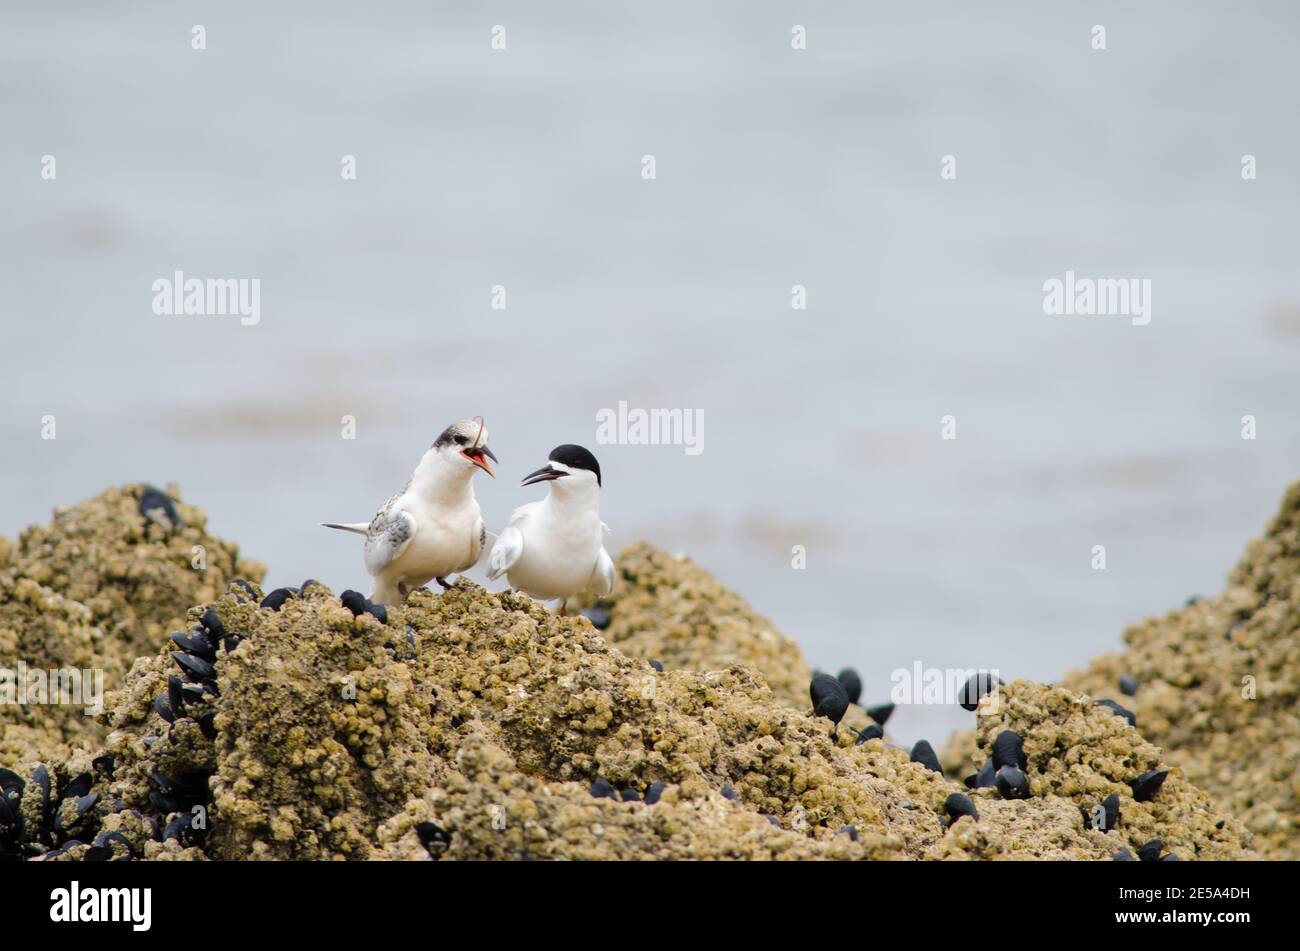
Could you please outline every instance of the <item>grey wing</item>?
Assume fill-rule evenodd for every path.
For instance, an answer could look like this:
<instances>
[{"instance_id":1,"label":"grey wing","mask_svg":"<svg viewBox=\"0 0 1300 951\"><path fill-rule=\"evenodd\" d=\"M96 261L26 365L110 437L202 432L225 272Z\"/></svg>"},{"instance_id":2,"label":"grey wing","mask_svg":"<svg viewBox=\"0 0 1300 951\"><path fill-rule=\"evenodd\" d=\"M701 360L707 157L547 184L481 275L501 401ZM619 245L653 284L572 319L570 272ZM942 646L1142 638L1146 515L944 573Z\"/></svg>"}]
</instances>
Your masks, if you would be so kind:
<instances>
[{"instance_id":1,"label":"grey wing","mask_svg":"<svg viewBox=\"0 0 1300 951\"><path fill-rule=\"evenodd\" d=\"M589 585L589 591L597 597L606 597L612 592L615 582L615 567L613 561L603 546L599 552Z\"/></svg>"},{"instance_id":2,"label":"grey wing","mask_svg":"<svg viewBox=\"0 0 1300 951\"><path fill-rule=\"evenodd\" d=\"M364 559L367 570L371 575L379 575L406 550L417 532L417 523L412 515L395 506L396 497L385 504L370 523L364 548Z\"/></svg>"},{"instance_id":3,"label":"grey wing","mask_svg":"<svg viewBox=\"0 0 1300 951\"><path fill-rule=\"evenodd\" d=\"M522 526L538 503L530 503L516 509L506 527L493 545L489 559L488 579L494 581L509 570L523 554L524 544Z\"/></svg>"},{"instance_id":4,"label":"grey wing","mask_svg":"<svg viewBox=\"0 0 1300 951\"><path fill-rule=\"evenodd\" d=\"M486 529L485 524L481 516L476 519L471 531L470 557L465 563L454 570L458 572L464 572L469 570L479 563L484 553L487 549L489 534Z\"/></svg>"}]
</instances>

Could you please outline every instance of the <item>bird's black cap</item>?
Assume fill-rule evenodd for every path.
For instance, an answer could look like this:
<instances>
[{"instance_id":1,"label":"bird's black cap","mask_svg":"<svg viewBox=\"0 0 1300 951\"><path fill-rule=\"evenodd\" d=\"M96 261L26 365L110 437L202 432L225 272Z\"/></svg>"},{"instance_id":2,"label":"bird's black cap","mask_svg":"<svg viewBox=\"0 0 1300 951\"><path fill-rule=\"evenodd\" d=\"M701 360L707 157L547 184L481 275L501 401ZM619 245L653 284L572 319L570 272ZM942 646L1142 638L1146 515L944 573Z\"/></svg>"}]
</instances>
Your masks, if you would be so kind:
<instances>
[{"instance_id":1,"label":"bird's black cap","mask_svg":"<svg viewBox=\"0 0 1300 951\"><path fill-rule=\"evenodd\" d=\"M599 464L593 454L583 447L571 444L565 444L555 448L549 455L549 461L561 463L573 469L584 469L594 473L600 486L601 484L601 473Z\"/></svg>"}]
</instances>

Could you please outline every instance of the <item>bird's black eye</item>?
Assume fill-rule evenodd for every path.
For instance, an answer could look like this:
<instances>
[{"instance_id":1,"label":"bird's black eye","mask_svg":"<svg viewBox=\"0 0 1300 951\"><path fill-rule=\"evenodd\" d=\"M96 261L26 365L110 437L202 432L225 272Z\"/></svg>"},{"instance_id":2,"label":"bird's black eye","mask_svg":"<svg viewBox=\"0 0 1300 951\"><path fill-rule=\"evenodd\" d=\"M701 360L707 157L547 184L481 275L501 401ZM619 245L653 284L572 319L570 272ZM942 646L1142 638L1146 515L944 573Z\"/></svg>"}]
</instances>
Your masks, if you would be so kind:
<instances>
[{"instance_id":1,"label":"bird's black eye","mask_svg":"<svg viewBox=\"0 0 1300 951\"><path fill-rule=\"evenodd\" d=\"M468 444L469 440L467 436L461 435L459 434L454 437L455 442L459 445L464 446Z\"/></svg>"}]
</instances>

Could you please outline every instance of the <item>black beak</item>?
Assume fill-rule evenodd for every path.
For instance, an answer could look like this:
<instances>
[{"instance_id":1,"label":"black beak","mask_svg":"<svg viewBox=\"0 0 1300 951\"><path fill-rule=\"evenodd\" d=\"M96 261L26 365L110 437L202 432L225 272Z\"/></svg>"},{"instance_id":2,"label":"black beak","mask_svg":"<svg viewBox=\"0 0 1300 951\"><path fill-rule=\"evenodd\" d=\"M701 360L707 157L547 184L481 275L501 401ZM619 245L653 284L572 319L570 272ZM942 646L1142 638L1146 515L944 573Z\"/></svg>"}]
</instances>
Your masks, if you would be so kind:
<instances>
[{"instance_id":1,"label":"black beak","mask_svg":"<svg viewBox=\"0 0 1300 951\"><path fill-rule=\"evenodd\" d=\"M479 451L495 462L499 463L498 459L486 445L479 447Z\"/></svg>"},{"instance_id":2,"label":"black beak","mask_svg":"<svg viewBox=\"0 0 1300 951\"><path fill-rule=\"evenodd\" d=\"M549 481L557 479L565 475L563 471L554 468L549 464L525 477L521 484L523 486L534 484L545 481Z\"/></svg>"}]
</instances>

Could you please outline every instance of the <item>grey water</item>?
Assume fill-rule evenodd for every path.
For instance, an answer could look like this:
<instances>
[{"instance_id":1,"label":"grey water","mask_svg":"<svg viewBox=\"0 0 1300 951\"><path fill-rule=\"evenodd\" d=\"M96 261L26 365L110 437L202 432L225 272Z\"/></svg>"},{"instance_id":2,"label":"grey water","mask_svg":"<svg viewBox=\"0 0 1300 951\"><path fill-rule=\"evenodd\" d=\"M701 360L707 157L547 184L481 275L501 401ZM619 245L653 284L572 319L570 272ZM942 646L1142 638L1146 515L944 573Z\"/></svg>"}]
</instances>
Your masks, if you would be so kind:
<instances>
[{"instance_id":1,"label":"grey water","mask_svg":"<svg viewBox=\"0 0 1300 951\"><path fill-rule=\"evenodd\" d=\"M611 551L638 537L695 557L798 642L817 667L858 666L871 702L887 698L895 668L980 666L1047 681L1119 644L1125 625L1214 590L1300 470L1298 216L1300 209L1300 13L1293 3L596 4L264 3L7 3L0 10L0 530L7 535L115 482L173 482L280 585L315 576L337 589L367 586L357 540L316 527L320 520L367 520L448 421L482 413L502 465L477 491L493 527L540 490L516 487L558 442L586 443L602 462ZM152 283L179 269L189 276L260 280L260 320L154 314ZM1151 281L1151 321L1044 314L1044 281L1080 276ZM620 403L701 413L703 447L595 444L596 414ZM971 718L946 706L900 708L889 727L900 740L941 739ZM790 48L794 26L806 27L807 49ZM807 309L791 307L793 286L806 287ZM940 438L943 417L955 417L957 439ZM1106 546L1106 570L1093 570L1093 546ZM43 417L54 416L58 438L41 439ZM1243 155L1255 156L1257 178L1242 178ZM1106 50L1093 49L1093 26L1106 27ZM204 26L206 50L192 49L193 26Z\"/></svg>"}]
</instances>

